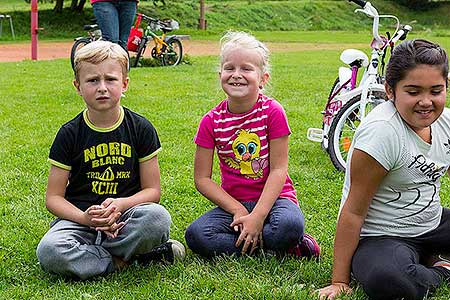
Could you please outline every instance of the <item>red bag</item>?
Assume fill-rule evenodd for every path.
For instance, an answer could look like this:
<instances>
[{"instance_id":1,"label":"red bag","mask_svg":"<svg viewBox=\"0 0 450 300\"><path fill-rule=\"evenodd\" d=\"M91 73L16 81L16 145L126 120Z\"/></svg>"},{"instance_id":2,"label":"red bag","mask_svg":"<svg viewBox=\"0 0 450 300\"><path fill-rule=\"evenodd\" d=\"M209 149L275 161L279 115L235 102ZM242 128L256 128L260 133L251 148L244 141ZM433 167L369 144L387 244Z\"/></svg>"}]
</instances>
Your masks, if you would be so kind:
<instances>
[{"instance_id":1,"label":"red bag","mask_svg":"<svg viewBox=\"0 0 450 300\"><path fill-rule=\"evenodd\" d=\"M143 36L143 30L142 28L138 28L140 24L141 20L141 14L138 14L134 27L131 27L130 33L128 38L127 45L128 50L133 52L137 52L139 44L140 44L142 36Z\"/></svg>"}]
</instances>

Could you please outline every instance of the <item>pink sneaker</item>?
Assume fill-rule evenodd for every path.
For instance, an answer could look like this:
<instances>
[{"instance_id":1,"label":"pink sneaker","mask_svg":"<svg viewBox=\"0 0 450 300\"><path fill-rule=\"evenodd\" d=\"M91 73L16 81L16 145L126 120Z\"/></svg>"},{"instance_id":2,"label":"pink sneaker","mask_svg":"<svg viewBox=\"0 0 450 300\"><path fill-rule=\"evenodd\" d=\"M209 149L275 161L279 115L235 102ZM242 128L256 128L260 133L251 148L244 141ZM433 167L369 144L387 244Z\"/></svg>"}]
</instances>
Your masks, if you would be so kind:
<instances>
[{"instance_id":1,"label":"pink sneaker","mask_svg":"<svg viewBox=\"0 0 450 300\"><path fill-rule=\"evenodd\" d=\"M304 235L301 243L296 245L295 246L288 249L287 253L290 254L297 256L299 258L311 258L318 259L320 255L320 247L317 242L313 237L308 234L305 233Z\"/></svg>"}]
</instances>

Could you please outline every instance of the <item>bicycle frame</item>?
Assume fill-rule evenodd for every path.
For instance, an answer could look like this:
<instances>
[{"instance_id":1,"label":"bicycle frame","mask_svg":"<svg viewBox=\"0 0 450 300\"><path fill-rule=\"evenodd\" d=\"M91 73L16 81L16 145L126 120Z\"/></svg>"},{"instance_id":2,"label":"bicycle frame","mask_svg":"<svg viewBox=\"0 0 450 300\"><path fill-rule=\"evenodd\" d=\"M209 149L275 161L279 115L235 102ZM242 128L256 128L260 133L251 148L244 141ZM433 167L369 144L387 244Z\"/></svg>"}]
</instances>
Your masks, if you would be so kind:
<instances>
[{"instance_id":1,"label":"bicycle frame","mask_svg":"<svg viewBox=\"0 0 450 300\"><path fill-rule=\"evenodd\" d=\"M363 0L348 0L364 7L354 12L362 12L373 19L372 32L373 39L370 45L371 49L370 60L365 53L359 50L349 49L343 51L340 58L349 67L340 67L338 75L325 105L322 128L309 128L307 135L309 140L322 143L322 147L328 152L335 167L340 170L345 169L345 153L349 151L351 140L351 134L365 117L368 108L372 108L385 101L386 94L384 84L384 61L388 48L392 49L397 41L406 37L406 35L412 28L406 24L401 30L398 18L392 15L379 15L377 10L370 3ZM386 38L378 34L380 18L391 18L396 20L396 27L392 37ZM364 71L358 84L357 82L358 74L360 67L364 67ZM342 121L343 116L347 118L348 124ZM344 125L347 131L343 134ZM351 109L351 118L348 112ZM344 143L342 139L347 139Z\"/></svg>"},{"instance_id":2,"label":"bicycle frame","mask_svg":"<svg viewBox=\"0 0 450 300\"><path fill-rule=\"evenodd\" d=\"M146 36L148 40L149 35L153 40L155 44L156 49L156 53L159 54L161 53L161 50L163 46L169 47L169 45L165 42L166 36L166 35L167 34L163 33L160 38L158 35L151 31L150 26L151 25L148 25L145 32L145 36Z\"/></svg>"},{"instance_id":3,"label":"bicycle frame","mask_svg":"<svg viewBox=\"0 0 450 300\"><path fill-rule=\"evenodd\" d=\"M384 75L382 71L379 71L380 59L389 46L393 45L407 32L411 30L411 26L407 26L400 31L398 18L392 15L379 15L375 7L372 6L370 2L365 2L363 9L356 9L355 12L361 12L374 19L372 29L373 40L371 44L372 51L370 59L366 65L356 64L356 60L349 62L345 62L341 54L341 59L346 63L350 65L350 68L341 67L339 71L339 88L335 91L333 91L328 99L325 107L323 121L323 129L314 131L308 130L308 137L310 140L324 142L323 148L328 149L327 133L333 119L342 106L355 96L361 95L359 114L361 120L366 116L366 106L371 100L369 96L374 92L384 92L384 86L381 79ZM380 36L378 32L379 28L379 18L394 18L397 22L396 29L390 41ZM366 66L364 73L358 85L357 82L358 71L361 66ZM347 49L343 53L350 50L359 52L364 56L366 55L358 50ZM356 57L357 53L351 53Z\"/></svg>"},{"instance_id":4,"label":"bicycle frame","mask_svg":"<svg viewBox=\"0 0 450 300\"><path fill-rule=\"evenodd\" d=\"M167 35L167 33L180 28L177 21L173 20L161 20L144 15L145 14L137 13L139 20L145 21L147 23L144 27L144 31L136 51L136 57L133 66L138 66L140 60L143 56L145 51L149 45L148 43L153 39L154 46L151 50L151 57L160 62L162 66L173 66L179 64L182 58L182 45L180 39L177 35ZM155 31L162 31L161 35L156 34Z\"/></svg>"},{"instance_id":5,"label":"bicycle frame","mask_svg":"<svg viewBox=\"0 0 450 300\"><path fill-rule=\"evenodd\" d=\"M162 29L160 23L161 25L161 21L157 19L152 18L142 14L137 14L139 15L147 22L147 26L145 28L144 37L147 43L150 39L149 36L154 41L155 45L156 54L158 55L161 54L161 50L165 47L171 48L171 46L165 42L170 36L166 35L167 30ZM162 35L160 36L153 32L153 29L160 30L162 30Z\"/></svg>"}]
</instances>

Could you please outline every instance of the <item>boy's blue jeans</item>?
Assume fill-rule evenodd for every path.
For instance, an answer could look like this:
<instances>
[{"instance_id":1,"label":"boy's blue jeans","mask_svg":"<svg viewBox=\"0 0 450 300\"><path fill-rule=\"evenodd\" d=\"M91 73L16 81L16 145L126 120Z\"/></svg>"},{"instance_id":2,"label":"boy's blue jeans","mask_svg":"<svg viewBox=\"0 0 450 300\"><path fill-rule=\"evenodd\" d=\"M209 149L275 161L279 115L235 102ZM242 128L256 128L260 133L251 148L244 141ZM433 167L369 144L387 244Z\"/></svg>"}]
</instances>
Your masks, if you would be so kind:
<instances>
[{"instance_id":1,"label":"boy's blue jeans","mask_svg":"<svg viewBox=\"0 0 450 300\"><path fill-rule=\"evenodd\" d=\"M126 261L130 260L132 256L149 252L153 248L160 245L168 240L171 220L169 212L159 204L151 203L146 203L131 208L124 212L119 220L126 222L116 238L112 239L87 226L63 219L56 219L48 232L44 235L37 248L36 253L41 266L46 271L64 276L85 279L114 272L116 268L113 262L112 256L116 256Z\"/></svg>"},{"instance_id":2,"label":"boy's blue jeans","mask_svg":"<svg viewBox=\"0 0 450 300\"><path fill-rule=\"evenodd\" d=\"M230 255L232 254L241 255L241 247L236 247L235 244L240 233L235 231L230 225L233 220L233 216L219 207L217 207L204 214L190 225L187 229L185 236L187 244L192 251L205 257L211 257L223 254ZM264 223L263 230L263 236L264 250L271 250L280 253L285 253L289 248L294 246L302 240L304 231L304 218L303 214L298 206L290 200L286 199L278 199L273 206ZM251 202L244 202L242 203L250 213L254 208L257 203Z\"/></svg>"},{"instance_id":3,"label":"boy's blue jeans","mask_svg":"<svg viewBox=\"0 0 450 300\"><path fill-rule=\"evenodd\" d=\"M103 39L116 43L117 43L125 49L127 49L127 42L131 27L135 17L137 8L137 4L135 1L117 0L119 1L105 2L94 2L93 7L94 15L101 30Z\"/></svg>"}]
</instances>

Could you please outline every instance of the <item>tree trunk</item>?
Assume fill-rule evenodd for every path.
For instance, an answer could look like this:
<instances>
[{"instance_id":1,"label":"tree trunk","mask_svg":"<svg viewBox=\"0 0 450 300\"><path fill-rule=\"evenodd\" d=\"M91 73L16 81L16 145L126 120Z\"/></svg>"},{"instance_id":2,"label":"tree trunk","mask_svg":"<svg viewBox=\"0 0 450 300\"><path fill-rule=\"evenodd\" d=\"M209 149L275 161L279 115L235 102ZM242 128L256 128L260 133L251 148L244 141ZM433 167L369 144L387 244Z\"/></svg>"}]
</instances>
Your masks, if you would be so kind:
<instances>
[{"instance_id":1,"label":"tree trunk","mask_svg":"<svg viewBox=\"0 0 450 300\"><path fill-rule=\"evenodd\" d=\"M56 0L56 5L55 3L54 11L58 13L61 13L63 9L63 1L65 0Z\"/></svg>"},{"instance_id":2,"label":"tree trunk","mask_svg":"<svg viewBox=\"0 0 450 300\"><path fill-rule=\"evenodd\" d=\"M74 11L75 10L76 10L78 2L78 0L72 0L71 3L70 10Z\"/></svg>"},{"instance_id":3,"label":"tree trunk","mask_svg":"<svg viewBox=\"0 0 450 300\"><path fill-rule=\"evenodd\" d=\"M205 17L205 5L204 0L200 0L200 13L198 27L201 30L206 30L207 25Z\"/></svg>"},{"instance_id":4,"label":"tree trunk","mask_svg":"<svg viewBox=\"0 0 450 300\"><path fill-rule=\"evenodd\" d=\"M76 11L81 13L83 9L86 2L86 0L79 0L79 3L76 9Z\"/></svg>"}]
</instances>

